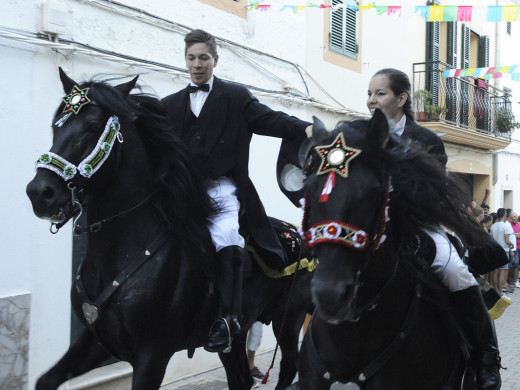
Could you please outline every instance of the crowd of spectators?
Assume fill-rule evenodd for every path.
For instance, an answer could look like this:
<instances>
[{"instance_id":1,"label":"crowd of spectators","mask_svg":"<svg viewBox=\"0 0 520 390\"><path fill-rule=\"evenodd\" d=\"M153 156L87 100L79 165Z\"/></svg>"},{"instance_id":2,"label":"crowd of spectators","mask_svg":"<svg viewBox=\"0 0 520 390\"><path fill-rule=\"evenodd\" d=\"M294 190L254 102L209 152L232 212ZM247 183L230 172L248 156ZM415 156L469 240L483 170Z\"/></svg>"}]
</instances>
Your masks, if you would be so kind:
<instances>
[{"instance_id":1,"label":"crowd of spectators","mask_svg":"<svg viewBox=\"0 0 520 390\"><path fill-rule=\"evenodd\" d=\"M481 205L477 206L474 201L469 207L469 210L473 216L482 226L503 248L509 258L509 263L504 266L490 272L484 276L485 280L494 288L503 299L511 300L508 294L513 294L517 288L520 288L519 273L520 251L520 226L517 213L509 208L498 208L495 212L491 212L490 206L486 203L489 195L489 190L486 190L486 194Z\"/></svg>"}]
</instances>

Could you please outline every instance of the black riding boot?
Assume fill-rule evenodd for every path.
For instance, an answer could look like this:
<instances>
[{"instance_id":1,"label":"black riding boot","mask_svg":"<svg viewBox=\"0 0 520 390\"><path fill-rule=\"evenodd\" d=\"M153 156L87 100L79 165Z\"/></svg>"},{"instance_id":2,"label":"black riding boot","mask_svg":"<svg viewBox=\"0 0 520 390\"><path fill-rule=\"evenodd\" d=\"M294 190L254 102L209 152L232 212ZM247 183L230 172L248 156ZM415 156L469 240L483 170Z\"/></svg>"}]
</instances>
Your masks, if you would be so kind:
<instances>
[{"instance_id":1,"label":"black riding boot","mask_svg":"<svg viewBox=\"0 0 520 390\"><path fill-rule=\"evenodd\" d=\"M229 246L220 250L217 254L219 263L218 266L216 286L220 297L222 317L216 320L211 327L209 336L204 348L210 352L230 352L233 337L240 332L241 327L239 321L242 309L242 271L244 258L246 254L243 248L236 246Z\"/></svg>"},{"instance_id":2,"label":"black riding boot","mask_svg":"<svg viewBox=\"0 0 520 390\"><path fill-rule=\"evenodd\" d=\"M473 286L464 290L454 292L451 295L455 304L455 317L459 325L469 344L472 359L476 372L476 390L497 390L501 388L500 365L500 360L496 335L489 316L485 307L481 293L478 286Z\"/></svg>"}]
</instances>

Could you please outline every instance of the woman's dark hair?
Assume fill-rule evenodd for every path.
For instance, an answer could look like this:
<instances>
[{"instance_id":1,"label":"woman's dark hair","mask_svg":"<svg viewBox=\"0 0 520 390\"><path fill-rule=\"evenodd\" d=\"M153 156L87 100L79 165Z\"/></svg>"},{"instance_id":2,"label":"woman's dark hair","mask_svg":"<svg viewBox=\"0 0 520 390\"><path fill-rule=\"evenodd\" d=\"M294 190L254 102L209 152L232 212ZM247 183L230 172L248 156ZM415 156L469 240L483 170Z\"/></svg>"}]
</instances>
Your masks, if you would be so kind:
<instances>
[{"instance_id":1,"label":"woman's dark hair","mask_svg":"<svg viewBox=\"0 0 520 390\"><path fill-rule=\"evenodd\" d=\"M491 221L493 221L493 219L492 215L487 214L486 213L481 221L481 223L484 227L484 225Z\"/></svg>"},{"instance_id":2,"label":"woman's dark hair","mask_svg":"<svg viewBox=\"0 0 520 390\"><path fill-rule=\"evenodd\" d=\"M411 86L410 81L407 75L403 72L399 70L391 68L385 68L376 72L374 76L381 75L387 76L389 80L390 88L396 96L398 96L403 93L407 93L407 99L403 107L403 111L407 118L415 122L415 117L412 106L411 93Z\"/></svg>"},{"instance_id":3,"label":"woman's dark hair","mask_svg":"<svg viewBox=\"0 0 520 390\"><path fill-rule=\"evenodd\" d=\"M217 57L217 47L215 39L212 35L205 31L200 29L195 29L190 32L186 35L184 39L185 43L185 55L186 55L188 48L195 44L200 43L204 43L208 45L210 53L213 57Z\"/></svg>"}]
</instances>

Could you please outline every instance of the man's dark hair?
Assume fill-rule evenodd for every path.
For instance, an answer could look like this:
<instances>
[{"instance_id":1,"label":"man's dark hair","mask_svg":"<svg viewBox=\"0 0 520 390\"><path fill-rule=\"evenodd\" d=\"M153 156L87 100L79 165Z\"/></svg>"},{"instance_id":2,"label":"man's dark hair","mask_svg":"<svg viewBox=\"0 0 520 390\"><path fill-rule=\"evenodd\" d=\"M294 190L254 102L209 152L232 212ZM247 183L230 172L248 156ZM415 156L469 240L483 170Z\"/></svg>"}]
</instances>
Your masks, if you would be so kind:
<instances>
[{"instance_id":1,"label":"man's dark hair","mask_svg":"<svg viewBox=\"0 0 520 390\"><path fill-rule=\"evenodd\" d=\"M479 206L484 209L485 208L487 208L489 211L490 207L488 204L483 203Z\"/></svg>"},{"instance_id":2,"label":"man's dark hair","mask_svg":"<svg viewBox=\"0 0 520 390\"><path fill-rule=\"evenodd\" d=\"M186 55L188 48L195 44L200 43L204 43L208 45L210 53L213 57L217 57L217 47L215 39L212 35L205 31L200 29L195 29L190 32L186 35L184 39L185 43L185 55Z\"/></svg>"},{"instance_id":3,"label":"man's dark hair","mask_svg":"<svg viewBox=\"0 0 520 390\"><path fill-rule=\"evenodd\" d=\"M506 211L506 218L509 218L511 214L512 210L511 208L508 208L504 211Z\"/></svg>"},{"instance_id":4,"label":"man's dark hair","mask_svg":"<svg viewBox=\"0 0 520 390\"><path fill-rule=\"evenodd\" d=\"M506 214L506 210L503 208L499 208L496 213L497 213L497 215L498 219L499 219L503 218Z\"/></svg>"}]
</instances>

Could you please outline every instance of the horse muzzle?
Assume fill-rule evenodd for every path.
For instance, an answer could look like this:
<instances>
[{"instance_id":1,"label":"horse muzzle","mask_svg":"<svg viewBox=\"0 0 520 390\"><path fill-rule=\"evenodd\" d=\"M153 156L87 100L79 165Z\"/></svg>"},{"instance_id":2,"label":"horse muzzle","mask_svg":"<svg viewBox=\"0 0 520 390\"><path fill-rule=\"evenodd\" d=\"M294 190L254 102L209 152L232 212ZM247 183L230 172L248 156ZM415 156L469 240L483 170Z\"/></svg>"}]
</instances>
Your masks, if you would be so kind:
<instances>
[{"instance_id":1,"label":"horse muzzle","mask_svg":"<svg viewBox=\"0 0 520 390\"><path fill-rule=\"evenodd\" d=\"M333 325L346 321L357 321L357 316L354 309L355 305L355 299L358 287L355 283L347 283L343 281L320 281L316 274L311 283L311 288L313 300L317 308L317 314L325 321Z\"/></svg>"},{"instance_id":2,"label":"horse muzzle","mask_svg":"<svg viewBox=\"0 0 520 390\"><path fill-rule=\"evenodd\" d=\"M62 180L52 180L54 178L39 171L33 180L28 183L26 190L27 195L31 202L35 215L40 218L49 220L54 223L64 223L70 219L75 214L75 208L71 200L70 191Z\"/></svg>"}]
</instances>

